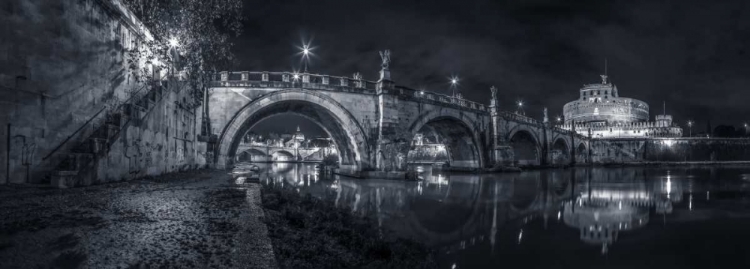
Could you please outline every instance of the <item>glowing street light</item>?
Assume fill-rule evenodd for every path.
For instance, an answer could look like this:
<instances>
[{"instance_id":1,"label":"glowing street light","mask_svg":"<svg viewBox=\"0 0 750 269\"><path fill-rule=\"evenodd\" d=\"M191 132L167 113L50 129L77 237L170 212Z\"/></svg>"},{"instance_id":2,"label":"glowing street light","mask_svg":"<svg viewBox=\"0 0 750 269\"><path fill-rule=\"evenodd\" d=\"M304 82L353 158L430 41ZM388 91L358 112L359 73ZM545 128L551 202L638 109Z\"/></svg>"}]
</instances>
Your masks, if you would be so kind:
<instances>
[{"instance_id":1,"label":"glowing street light","mask_svg":"<svg viewBox=\"0 0 750 269\"><path fill-rule=\"evenodd\" d=\"M518 109L517 114L524 115L525 115L525 112L523 110L523 101L519 100L517 103Z\"/></svg>"},{"instance_id":2,"label":"glowing street light","mask_svg":"<svg viewBox=\"0 0 750 269\"><path fill-rule=\"evenodd\" d=\"M687 122L689 129L689 137L692 137L692 127L694 123L692 120L690 120Z\"/></svg>"},{"instance_id":3,"label":"glowing street light","mask_svg":"<svg viewBox=\"0 0 750 269\"><path fill-rule=\"evenodd\" d=\"M301 47L297 47L300 49L301 60L303 61L304 67L304 73L307 73L307 68L310 57L310 56L314 56L313 52L312 52L314 48L310 46L309 41L307 44L303 44Z\"/></svg>"},{"instance_id":4,"label":"glowing street light","mask_svg":"<svg viewBox=\"0 0 750 269\"><path fill-rule=\"evenodd\" d=\"M558 123L561 122L562 119L559 115L556 120Z\"/></svg>"},{"instance_id":5,"label":"glowing street light","mask_svg":"<svg viewBox=\"0 0 750 269\"><path fill-rule=\"evenodd\" d=\"M169 46L174 48L175 47L179 47L179 41L175 38L173 37L169 39Z\"/></svg>"},{"instance_id":6,"label":"glowing street light","mask_svg":"<svg viewBox=\"0 0 750 269\"><path fill-rule=\"evenodd\" d=\"M451 86L452 92L452 96L457 98L456 91L458 84L459 80L458 76L452 76L450 79Z\"/></svg>"}]
</instances>

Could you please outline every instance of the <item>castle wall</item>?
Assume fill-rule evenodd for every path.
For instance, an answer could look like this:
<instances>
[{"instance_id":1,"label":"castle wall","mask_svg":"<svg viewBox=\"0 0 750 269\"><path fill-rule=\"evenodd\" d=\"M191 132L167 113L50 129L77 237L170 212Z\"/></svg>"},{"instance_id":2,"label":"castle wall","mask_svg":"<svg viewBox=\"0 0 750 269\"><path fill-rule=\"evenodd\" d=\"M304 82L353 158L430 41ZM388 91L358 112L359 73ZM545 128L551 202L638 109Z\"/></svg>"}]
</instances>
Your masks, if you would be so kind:
<instances>
[{"instance_id":1,"label":"castle wall","mask_svg":"<svg viewBox=\"0 0 750 269\"><path fill-rule=\"evenodd\" d=\"M667 139L610 139L592 140L592 158L595 163L623 163L646 162L677 162L692 161L697 162L750 161L750 139L681 138Z\"/></svg>"},{"instance_id":2,"label":"castle wall","mask_svg":"<svg viewBox=\"0 0 750 269\"><path fill-rule=\"evenodd\" d=\"M604 100L603 98L601 102L579 101L574 101L569 103L564 106L564 115L566 123L570 123L571 121L580 122L605 121L610 122L628 122L647 121L649 118L649 109L646 103L635 99L627 98L612 98Z\"/></svg>"}]
</instances>

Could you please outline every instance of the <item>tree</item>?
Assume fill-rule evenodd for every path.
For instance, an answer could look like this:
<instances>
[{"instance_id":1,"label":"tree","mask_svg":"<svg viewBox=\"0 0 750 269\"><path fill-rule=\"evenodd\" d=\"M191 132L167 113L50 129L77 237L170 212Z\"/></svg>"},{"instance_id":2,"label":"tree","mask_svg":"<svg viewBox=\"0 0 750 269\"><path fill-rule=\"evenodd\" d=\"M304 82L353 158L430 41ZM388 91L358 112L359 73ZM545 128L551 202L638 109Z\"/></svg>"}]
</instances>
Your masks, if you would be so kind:
<instances>
[{"instance_id":1,"label":"tree","mask_svg":"<svg viewBox=\"0 0 750 269\"><path fill-rule=\"evenodd\" d=\"M718 125L713 131L713 136L716 137L741 137L743 134L743 130L735 128L735 126L727 125Z\"/></svg>"},{"instance_id":2,"label":"tree","mask_svg":"<svg viewBox=\"0 0 750 269\"><path fill-rule=\"evenodd\" d=\"M202 90L211 80L217 71L227 66L233 58L231 51L232 43L228 41L231 35L240 35L242 28L242 0L123 0L124 4L138 17L154 36L154 40L141 40L141 44L133 48L129 53L129 61L132 72L139 81L145 81L149 79L149 66L140 64L146 62L156 65L166 66L171 74L181 71L188 76L182 77L192 89L197 91L195 97L200 98Z\"/></svg>"}]
</instances>

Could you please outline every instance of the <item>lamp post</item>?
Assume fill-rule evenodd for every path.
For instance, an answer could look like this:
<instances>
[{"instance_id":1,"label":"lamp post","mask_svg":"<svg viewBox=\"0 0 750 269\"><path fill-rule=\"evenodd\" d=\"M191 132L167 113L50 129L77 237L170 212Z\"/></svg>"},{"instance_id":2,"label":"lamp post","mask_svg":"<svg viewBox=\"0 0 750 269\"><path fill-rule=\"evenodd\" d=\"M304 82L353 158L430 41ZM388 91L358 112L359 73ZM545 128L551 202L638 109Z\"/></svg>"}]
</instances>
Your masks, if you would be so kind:
<instances>
[{"instance_id":1,"label":"lamp post","mask_svg":"<svg viewBox=\"0 0 750 269\"><path fill-rule=\"evenodd\" d=\"M293 82L292 87L294 87L294 84L297 83L300 78L299 72L298 74L296 71L293 74ZM302 83L300 83L300 87L302 88Z\"/></svg>"},{"instance_id":2,"label":"lamp post","mask_svg":"<svg viewBox=\"0 0 750 269\"><path fill-rule=\"evenodd\" d=\"M523 102L519 100L517 103L518 109L517 114L521 115L525 115L524 111L523 110Z\"/></svg>"},{"instance_id":3,"label":"lamp post","mask_svg":"<svg viewBox=\"0 0 750 269\"><path fill-rule=\"evenodd\" d=\"M745 123L744 123L745 133L746 137L749 133L750 134L749 130L750 124L749 126L747 122Z\"/></svg>"},{"instance_id":4,"label":"lamp post","mask_svg":"<svg viewBox=\"0 0 750 269\"><path fill-rule=\"evenodd\" d=\"M452 77L451 76L450 80L452 92L452 97L456 98L457 97L456 93L457 87L459 80L460 79L456 76Z\"/></svg>"},{"instance_id":5,"label":"lamp post","mask_svg":"<svg viewBox=\"0 0 750 269\"><path fill-rule=\"evenodd\" d=\"M173 37L169 39L168 43L169 47L168 54L170 56L171 60L171 65L169 70L172 76L174 76L176 72L176 63L179 59L179 55L178 48L180 44L178 39L174 37Z\"/></svg>"},{"instance_id":6,"label":"lamp post","mask_svg":"<svg viewBox=\"0 0 750 269\"><path fill-rule=\"evenodd\" d=\"M307 69L308 56L310 52L310 50L309 45L304 45L303 48L302 52L303 54L304 68L304 72L307 73Z\"/></svg>"},{"instance_id":7,"label":"lamp post","mask_svg":"<svg viewBox=\"0 0 750 269\"><path fill-rule=\"evenodd\" d=\"M299 54L301 55L304 67L303 72L306 73L308 72L308 62L310 58L310 56L314 56L313 52L314 47L311 47L310 43L304 44L300 47L298 47L300 50Z\"/></svg>"},{"instance_id":8,"label":"lamp post","mask_svg":"<svg viewBox=\"0 0 750 269\"><path fill-rule=\"evenodd\" d=\"M689 129L689 137L692 137L692 128L693 122L694 121L690 120L687 122Z\"/></svg>"}]
</instances>

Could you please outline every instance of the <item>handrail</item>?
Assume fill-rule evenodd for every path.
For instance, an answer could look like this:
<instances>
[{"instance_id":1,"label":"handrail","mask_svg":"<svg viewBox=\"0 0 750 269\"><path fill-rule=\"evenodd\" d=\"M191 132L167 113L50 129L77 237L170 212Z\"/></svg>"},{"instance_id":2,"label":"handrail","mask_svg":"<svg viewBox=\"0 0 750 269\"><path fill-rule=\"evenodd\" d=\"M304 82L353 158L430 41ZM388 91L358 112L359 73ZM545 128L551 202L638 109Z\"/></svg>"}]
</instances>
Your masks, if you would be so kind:
<instances>
[{"instance_id":1,"label":"handrail","mask_svg":"<svg viewBox=\"0 0 750 269\"><path fill-rule=\"evenodd\" d=\"M64 145L71 139L79 132L82 130L92 121L108 107L105 106L89 119L80 127L74 132L70 135L62 142L49 153L44 157L43 156L42 160L46 160L47 159Z\"/></svg>"},{"instance_id":2,"label":"handrail","mask_svg":"<svg viewBox=\"0 0 750 269\"><path fill-rule=\"evenodd\" d=\"M75 131L64 140L44 157L42 159L43 161L48 159L50 157L63 146L66 144L81 131L90 123L95 119L104 111L108 108L105 106L101 109L94 115L90 118L82 125ZM132 100L138 93L149 85L143 85L140 89L136 90L128 99L118 106L118 110L119 109L126 104Z\"/></svg>"}]
</instances>

